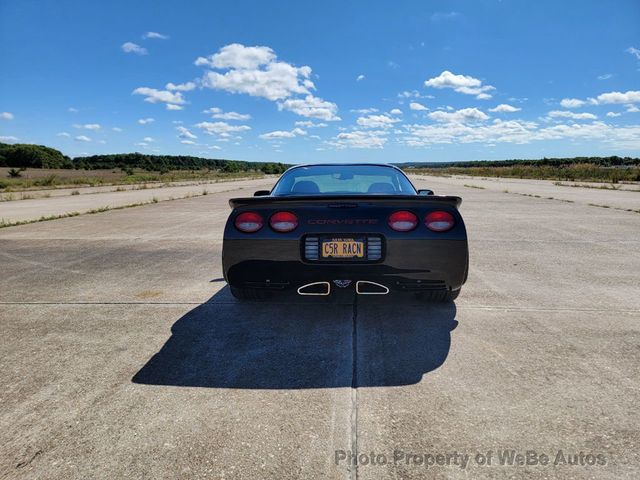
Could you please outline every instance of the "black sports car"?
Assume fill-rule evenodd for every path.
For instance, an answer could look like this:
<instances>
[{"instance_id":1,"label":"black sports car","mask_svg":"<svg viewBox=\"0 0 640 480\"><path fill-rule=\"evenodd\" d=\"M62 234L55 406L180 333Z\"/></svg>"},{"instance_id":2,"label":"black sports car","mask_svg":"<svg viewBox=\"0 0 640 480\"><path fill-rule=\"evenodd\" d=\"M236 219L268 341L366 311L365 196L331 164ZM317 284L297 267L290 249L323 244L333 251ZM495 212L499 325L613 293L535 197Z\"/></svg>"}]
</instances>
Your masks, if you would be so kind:
<instances>
[{"instance_id":1,"label":"black sports car","mask_svg":"<svg viewBox=\"0 0 640 480\"><path fill-rule=\"evenodd\" d=\"M431 190L417 190L398 167L379 164L318 164L292 167L283 174L271 191L257 191L253 197L230 199L232 210L225 228L222 258L224 276L234 296L239 299L258 300L268 298L272 292L294 290L300 295L329 295L338 290L347 289L360 295L383 295L393 291L414 292L431 301L450 301L456 298L467 278L468 266L468 247L465 226L458 209L462 198L453 196L435 196Z\"/></svg>"}]
</instances>

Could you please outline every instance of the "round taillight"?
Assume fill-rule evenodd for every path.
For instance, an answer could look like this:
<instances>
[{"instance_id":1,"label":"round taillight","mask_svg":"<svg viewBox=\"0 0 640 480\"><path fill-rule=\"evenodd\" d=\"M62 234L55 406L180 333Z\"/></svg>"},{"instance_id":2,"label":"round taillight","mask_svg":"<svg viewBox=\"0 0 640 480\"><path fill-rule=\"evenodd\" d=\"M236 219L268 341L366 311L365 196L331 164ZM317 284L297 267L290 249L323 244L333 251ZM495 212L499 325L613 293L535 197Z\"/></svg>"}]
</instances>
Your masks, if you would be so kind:
<instances>
[{"instance_id":1,"label":"round taillight","mask_svg":"<svg viewBox=\"0 0 640 480\"><path fill-rule=\"evenodd\" d=\"M418 222L416 215L411 212L407 211L397 211L390 215L388 222L389 226L395 231L406 232L413 230L417 226Z\"/></svg>"},{"instance_id":2,"label":"round taillight","mask_svg":"<svg viewBox=\"0 0 640 480\"><path fill-rule=\"evenodd\" d=\"M261 229L263 225L263 218L258 213L252 212L243 212L236 217L234 223L236 228L241 231L247 233L252 233L257 231Z\"/></svg>"},{"instance_id":3,"label":"round taillight","mask_svg":"<svg viewBox=\"0 0 640 480\"><path fill-rule=\"evenodd\" d=\"M270 225L275 231L280 232L288 232L292 231L297 228L298 224L298 219L296 215L290 212L282 211L283 212L278 212L272 215L270 219Z\"/></svg>"},{"instance_id":4,"label":"round taillight","mask_svg":"<svg viewBox=\"0 0 640 480\"><path fill-rule=\"evenodd\" d=\"M428 214L425 218L425 224L427 228L433 231L438 232L442 232L450 230L455 224L455 220L453 216L449 213L444 211L433 211Z\"/></svg>"}]
</instances>

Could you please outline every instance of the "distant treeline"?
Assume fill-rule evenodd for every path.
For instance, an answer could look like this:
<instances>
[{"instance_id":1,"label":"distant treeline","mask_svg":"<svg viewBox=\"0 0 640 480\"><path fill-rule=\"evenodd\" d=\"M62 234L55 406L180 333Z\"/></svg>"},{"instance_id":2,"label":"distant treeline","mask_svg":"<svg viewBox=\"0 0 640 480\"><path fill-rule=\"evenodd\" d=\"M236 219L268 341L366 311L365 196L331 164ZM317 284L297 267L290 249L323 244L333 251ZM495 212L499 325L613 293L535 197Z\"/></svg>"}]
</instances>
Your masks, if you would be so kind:
<instances>
[{"instance_id":1,"label":"distant treeline","mask_svg":"<svg viewBox=\"0 0 640 480\"><path fill-rule=\"evenodd\" d=\"M58 150L46 146L27 144L8 144L0 143L0 166L8 167L27 168L73 168L74 164L70 158L64 155Z\"/></svg>"},{"instance_id":2,"label":"distant treeline","mask_svg":"<svg viewBox=\"0 0 640 480\"><path fill-rule=\"evenodd\" d=\"M467 161L445 162L408 162L395 165L404 168L428 168L432 169L453 167L462 168L485 167L485 168L498 167L527 166L539 166L560 167L581 164L590 164L605 167L628 166L636 166L640 165L640 158L611 156L609 157L582 157L560 158L546 158L530 160L515 159L494 161Z\"/></svg>"},{"instance_id":3,"label":"distant treeline","mask_svg":"<svg viewBox=\"0 0 640 480\"><path fill-rule=\"evenodd\" d=\"M259 171L269 174L277 174L283 172L290 166L282 163L264 162L252 162L218 159L209 159L191 156L157 155L150 155L139 153L99 155L71 158L52 148L40 145L22 144L8 144L0 143L0 167L28 168L99 169L112 169L119 168L125 170L143 169L149 171L167 172L173 170L220 170L226 172Z\"/></svg>"},{"instance_id":4,"label":"distant treeline","mask_svg":"<svg viewBox=\"0 0 640 480\"><path fill-rule=\"evenodd\" d=\"M73 159L74 168L97 169L111 169L115 168L128 169L140 169L151 171L167 172L173 170L200 170L204 169L219 170L226 172L259 171L269 174L276 174L284 172L289 166L282 163L273 163L253 162L219 159L209 159L191 156L173 155L150 155L138 153L123 154L96 155L84 157L77 157Z\"/></svg>"},{"instance_id":5,"label":"distant treeline","mask_svg":"<svg viewBox=\"0 0 640 480\"><path fill-rule=\"evenodd\" d=\"M26 168L103 169L119 169L131 173L136 170L165 173L174 170L216 170L227 172L259 171L268 174L281 174L291 165L280 163L268 163L218 159L209 159L191 156L173 155L152 155L137 153L99 155L71 158L57 150L46 146L26 144L8 144L0 143L0 167ZM635 180L639 174L640 158L611 156L601 157L545 158L535 160L518 160L442 162L409 162L396 165L409 171L416 169L438 170L450 174L467 173L473 175L495 175L520 176L524 178L597 178L617 180Z\"/></svg>"}]
</instances>

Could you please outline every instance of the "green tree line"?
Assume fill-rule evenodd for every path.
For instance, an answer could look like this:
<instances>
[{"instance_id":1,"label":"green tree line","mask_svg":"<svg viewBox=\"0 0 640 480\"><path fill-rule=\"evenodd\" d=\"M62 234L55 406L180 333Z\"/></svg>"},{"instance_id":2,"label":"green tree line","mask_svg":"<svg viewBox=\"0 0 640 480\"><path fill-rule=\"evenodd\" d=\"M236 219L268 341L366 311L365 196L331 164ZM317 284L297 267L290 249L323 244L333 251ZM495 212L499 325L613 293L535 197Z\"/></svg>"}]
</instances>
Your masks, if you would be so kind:
<instances>
[{"instance_id":1,"label":"green tree line","mask_svg":"<svg viewBox=\"0 0 640 480\"><path fill-rule=\"evenodd\" d=\"M209 159L191 156L173 155L152 155L137 153L98 155L70 158L58 150L41 145L21 144L8 144L0 143L0 166L20 168L44 168L85 169L90 170L119 168L125 170L141 169L149 171L167 172L173 170L200 170L205 169L229 172L258 171L269 174L278 174L283 172L290 166L282 163L268 162L253 162L219 159Z\"/></svg>"},{"instance_id":2,"label":"green tree line","mask_svg":"<svg viewBox=\"0 0 640 480\"><path fill-rule=\"evenodd\" d=\"M40 145L22 144L8 144L0 143L0 166L8 167L27 168L73 168L73 161L56 149Z\"/></svg>"}]
</instances>

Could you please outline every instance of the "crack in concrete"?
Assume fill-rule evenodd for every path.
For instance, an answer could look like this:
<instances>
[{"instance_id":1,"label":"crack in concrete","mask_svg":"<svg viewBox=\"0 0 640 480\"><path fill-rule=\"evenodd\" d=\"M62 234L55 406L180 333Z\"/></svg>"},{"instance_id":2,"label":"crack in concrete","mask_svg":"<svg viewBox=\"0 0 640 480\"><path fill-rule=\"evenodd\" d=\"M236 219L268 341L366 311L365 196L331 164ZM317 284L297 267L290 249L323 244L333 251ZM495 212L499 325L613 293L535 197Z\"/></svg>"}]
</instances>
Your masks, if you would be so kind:
<instances>
[{"instance_id":1,"label":"crack in concrete","mask_svg":"<svg viewBox=\"0 0 640 480\"><path fill-rule=\"evenodd\" d=\"M27 466L33 462L36 458L43 454L43 451L39 449L32 455L27 459L20 462L16 464L16 468L18 469L23 468Z\"/></svg>"},{"instance_id":2,"label":"crack in concrete","mask_svg":"<svg viewBox=\"0 0 640 480\"><path fill-rule=\"evenodd\" d=\"M352 480L357 480L358 476L358 466L357 462L358 448L358 374L357 341L357 296L353 302L352 329L352 372L351 395L351 416L350 421L351 443L351 453L356 458L355 462L351 463L350 472L350 476Z\"/></svg>"},{"instance_id":3,"label":"crack in concrete","mask_svg":"<svg viewBox=\"0 0 640 480\"><path fill-rule=\"evenodd\" d=\"M244 303L239 303L236 301L216 301L212 302L190 301L75 301L0 301L0 305L40 305L44 306L61 305L200 305L204 306L227 305L250 305L250 302ZM479 310L548 312L591 312L596 313L600 312L615 313L640 313L640 309L629 308L625 309L613 308L547 307L527 307L500 305L464 305L456 304L457 310ZM271 301L267 305L309 305L309 302L285 302ZM414 304L409 303L405 305L424 306L424 302Z\"/></svg>"}]
</instances>

